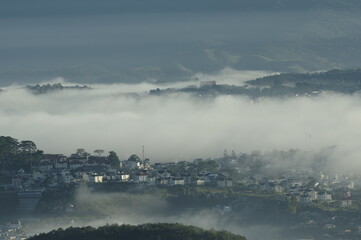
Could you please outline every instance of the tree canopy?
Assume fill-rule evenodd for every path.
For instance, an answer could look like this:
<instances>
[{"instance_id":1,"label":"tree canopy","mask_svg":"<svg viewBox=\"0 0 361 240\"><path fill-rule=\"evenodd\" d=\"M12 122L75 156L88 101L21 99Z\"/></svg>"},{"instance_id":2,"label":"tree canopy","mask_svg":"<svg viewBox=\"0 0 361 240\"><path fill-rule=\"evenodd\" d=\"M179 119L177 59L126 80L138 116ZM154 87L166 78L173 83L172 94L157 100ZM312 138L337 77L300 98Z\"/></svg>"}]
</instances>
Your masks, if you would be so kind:
<instances>
[{"instance_id":1,"label":"tree canopy","mask_svg":"<svg viewBox=\"0 0 361 240\"><path fill-rule=\"evenodd\" d=\"M32 164L39 162L40 158L43 153L42 151L37 149L37 147L35 143L29 140L22 141L20 142L16 139L9 136L0 136L0 168L3 170L18 170L22 168L25 170L29 170Z\"/></svg>"},{"instance_id":2,"label":"tree canopy","mask_svg":"<svg viewBox=\"0 0 361 240\"><path fill-rule=\"evenodd\" d=\"M168 239L177 240L245 240L243 236L236 235L226 231L204 230L200 228L192 226L187 226L180 224L160 223L162 224L145 224L136 226L128 225L108 225L97 228L89 227L75 228L71 227L65 230L61 229L51 231L51 232L42 234L29 238L29 240L45 240L49 239L56 240L66 240L70 239L85 240L97 240L101 239L108 240L170 240Z\"/></svg>"},{"instance_id":3,"label":"tree canopy","mask_svg":"<svg viewBox=\"0 0 361 240\"><path fill-rule=\"evenodd\" d=\"M94 153L99 156L101 156L104 152L105 151L101 149L98 149L94 150Z\"/></svg>"},{"instance_id":4,"label":"tree canopy","mask_svg":"<svg viewBox=\"0 0 361 240\"><path fill-rule=\"evenodd\" d=\"M117 169L120 167L120 161L117 155L114 151L110 151L109 154L108 158L110 163L111 167Z\"/></svg>"},{"instance_id":5,"label":"tree canopy","mask_svg":"<svg viewBox=\"0 0 361 240\"><path fill-rule=\"evenodd\" d=\"M128 159L128 161L132 161L141 162L141 160L138 155L134 154L132 154Z\"/></svg>"}]
</instances>

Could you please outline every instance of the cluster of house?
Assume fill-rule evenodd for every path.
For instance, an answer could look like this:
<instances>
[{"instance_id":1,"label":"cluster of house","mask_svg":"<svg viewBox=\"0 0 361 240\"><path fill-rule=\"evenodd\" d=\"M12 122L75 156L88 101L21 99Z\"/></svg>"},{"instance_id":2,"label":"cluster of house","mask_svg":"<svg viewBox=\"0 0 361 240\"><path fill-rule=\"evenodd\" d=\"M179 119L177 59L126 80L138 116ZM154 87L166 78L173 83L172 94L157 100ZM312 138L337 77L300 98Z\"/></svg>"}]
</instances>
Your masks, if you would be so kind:
<instances>
[{"instance_id":1,"label":"cluster of house","mask_svg":"<svg viewBox=\"0 0 361 240\"><path fill-rule=\"evenodd\" d=\"M108 157L73 154L69 157L59 154L45 154L37 166L32 166L32 172L26 172L21 169L12 177L12 183L6 187L18 190L34 189L36 186L41 187L56 187L65 184L84 182L89 183L118 182L131 182L152 185L166 185L170 186L179 185L194 185L198 186L209 185L221 187L232 187L233 183L232 179L220 173L199 172L196 176L188 173L175 172L167 171L177 163L156 163L151 165L148 159L141 160L137 157L132 157L127 160L120 162L119 169L112 169Z\"/></svg>"},{"instance_id":2,"label":"cluster of house","mask_svg":"<svg viewBox=\"0 0 361 240\"><path fill-rule=\"evenodd\" d=\"M303 204L309 204L317 201L320 202L324 202L328 203L332 202L332 196L330 192L326 190L321 190L316 187L303 187L302 182L298 179L284 179L280 180L272 180L264 182L260 186L263 192L272 192L285 194L290 201L293 197L297 201Z\"/></svg>"},{"instance_id":3,"label":"cluster of house","mask_svg":"<svg viewBox=\"0 0 361 240\"><path fill-rule=\"evenodd\" d=\"M46 171L59 170L74 170L82 168L102 166L103 167L110 168L110 162L107 156L93 156L86 154L79 154L71 154L71 156L67 157L61 154L45 154L40 161L40 164L37 166L33 166L34 170Z\"/></svg>"},{"instance_id":4,"label":"cluster of house","mask_svg":"<svg viewBox=\"0 0 361 240\"><path fill-rule=\"evenodd\" d=\"M332 178L326 178L322 173L320 178L316 180L317 179L301 178L290 178L270 179L259 182L259 187L262 192L284 194L288 200L293 199L302 204L323 203L331 203L335 202L332 196L332 191L335 189L344 189L344 193L342 198L338 199L340 207L348 207L352 205L351 190L354 189L354 182L346 178L340 180L340 178L336 173L336 176Z\"/></svg>"},{"instance_id":5,"label":"cluster of house","mask_svg":"<svg viewBox=\"0 0 361 240\"><path fill-rule=\"evenodd\" d=\"M22 227L20 222L19 221L15 221L13 222L9 222L8 224L4 225L0 225L0 240L25 240L26 238L25 234L22 230Z\"/></svg>"},{"instance_id":6,"label":"cluster of house","mask_svg":"<svg viewBox=\"0 0 361 240\"><path fill-rule=\"evenodd\" d=\"M119 168L115 169L112 168L108 157L104 156L93 156L86 154L78 154L73 154L69 157L59 154L45 154L38 165L32 167L32 172L30 173L20 170L12 178L12 183L8 186L17 190L24 190L36 187L55 187L60 185L83 182L90 183L117 182L130 182L142 184L167 186L184 185L202 186L204 185L224 188L233 186L233 180L226 175L222 170L222 166L235 164L234 170L237 169L237 161L233 159L223 160L218 161L218 169L210 172L208 171L197 169L198 163L196 160L192 162L186 162L179 168L180 165L174 162L150 164L149 158L141 160L138 156L133 155L127 160L120 162ZM343 197L337 199L340 207L348 207L352 205L351 191L354 187L354 182L347 178L336 175L332 177L326 176L320 172L319 177L310 179L310 172L306 169L296 173L294 169L285 170L282 178L271 179L259 174L249 175L236 182L244 186L248 186L261 192L270 193L282 194L289 199L293 199L302 204L311 204L317 202L334 203L332 191L334 189L345 188L345 193ZM241 170L245 172L249 171L245 165ZM188 169L196 169L191 174Z\"/></svg>"},{"instance_id":7,"label":"cluster of house","mask_svg":"<svg viewBox=\"0 0 361 240\"><path fill-rule=\"evenodd\" d=\"M232 179L220 173L210 173L205 171L197 173L196 175L192 175L183 171L176 172L168 170L176 167L176 163L172 162L164 163L155 163L154 165L150 165L148 158L142 161L138 158L129 158L129 159L121 163L121 169L124 169L128 172L130 172L130 181L141 183L145 183L151 185L194 185L198 186L209 185L221 187L232 187L233 181ZM185 165L183 169L188 168Z\"/></svg>"}]
</instances>

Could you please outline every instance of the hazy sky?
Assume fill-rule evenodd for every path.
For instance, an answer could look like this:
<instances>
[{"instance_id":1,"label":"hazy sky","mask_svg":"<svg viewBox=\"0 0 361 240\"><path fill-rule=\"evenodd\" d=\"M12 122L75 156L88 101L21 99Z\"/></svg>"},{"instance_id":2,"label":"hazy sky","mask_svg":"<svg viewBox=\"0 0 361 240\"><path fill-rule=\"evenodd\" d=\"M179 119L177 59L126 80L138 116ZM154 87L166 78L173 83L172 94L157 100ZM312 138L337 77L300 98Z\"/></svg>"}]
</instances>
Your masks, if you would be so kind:
<instances>
[{"instance_id":1,"label":"hazy sky","mask_svg":"<svg viewBox=\"0 0 361 240\"><path fill-rule=\"evenodd\" d=\"M105 1L86 0L70 1L21 0L15 1L3 0L0 11L0 82L26 82L27 78L42 80L47 77L61 77L67 68L80 65L89 65L91 69L105 68L118 72L112 79L107 78L106 82L120 82L145 81L152 73L158 80L167 81L186 77L197 72L214 73L226 67L231 67L244 70L295 71L304 71L325 70L337 67L356 67L360 61L359 54L361 34L360 30L361 22L357 0L338 1L332 0L322 3L316 0L303 1L253 0L242 1L230 0L223 1L209 0L171 2L162 0L147 1L143 0ZM77 74L87 78L89 82L105 82L104 78L84 71Z\"/></svg>"}]
</instances>

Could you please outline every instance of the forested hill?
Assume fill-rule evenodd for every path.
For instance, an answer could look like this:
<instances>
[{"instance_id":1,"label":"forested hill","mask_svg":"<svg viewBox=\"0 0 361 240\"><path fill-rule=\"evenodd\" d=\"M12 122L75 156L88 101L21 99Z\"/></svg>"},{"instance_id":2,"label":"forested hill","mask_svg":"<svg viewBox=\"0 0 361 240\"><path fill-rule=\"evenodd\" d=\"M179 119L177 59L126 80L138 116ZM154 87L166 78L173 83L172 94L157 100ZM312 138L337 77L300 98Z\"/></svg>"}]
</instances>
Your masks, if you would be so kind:
<instances>
[{"instance_id":1,"label":"forested hill","mask_svg":"<svg viewBox=\"0 0 361 240\"><path fill-rule=\"evenodd\" d=\"M37 95L42 94L50 93L53 92L57 92L65 90L82 90L86 89L87 90L91 89L91 88L85 85L83 86L75 85L77 86L64 86L60 83L56 83L58 84L54 84L38 85L40 84L34 85L30 85L26 86L26 89L32 93Z\"/></svg>"},{"instance_id":2,"label":"forested hill","mask_svg":"<svg viewBox=\"0 0 361 240\"><path fill-rule=\"evenodd\" d=\"M238 86L223 84L217 85L217 84L198 87L188 87L180 89L170 88L162 90L158 89L150 91L150 94L158 95L179 92L183 92L192 93L196 96L207 96L230 95L245 95L252 98L267 97L284 97L307 96L312 96L325 93L326 92L332 92L344 94L352 94L361 91L361 68L357 69L347 70L331 70L326 72L308 73L284 73L267 76L253 80L247 81L242 86Z\"/></svg>"},{"instance_id":3,"label":"forested hill","mask_svg":"<svg viewBox=\"0 0 361 240\"><path fill-rule=\"evenodd\" d=\"M268 76L254 80L248 81L246 83L253 86L262 87L290 87L296 90L295 92L302 93L313 91L332 91L346 93L352 93L361 90L361 69L345 70L333 70L325 72L300 74L298 73L286 73L275 75Z\"/></svg>"},{"instance_id":4,"label":"forested hill","mask_svg":"<svg viewBox=\"0 0 361 240\"><path fill-rule=\"evenodd\" d=\"M186 226L178 224L161 223L163 224L147 224L135 226L129 225L108 225L97 228L89 227L75 228L71 227L64 230L62 229L54 230L48 233L42 234L29 238L29 240L46 240L50 239L55 240L68 240L72 239L81 240L171 240L169 239L176 240L244 240L247 238L224 231L204 230L200 228L192 226Z\"/></svg>"}]
</instances>

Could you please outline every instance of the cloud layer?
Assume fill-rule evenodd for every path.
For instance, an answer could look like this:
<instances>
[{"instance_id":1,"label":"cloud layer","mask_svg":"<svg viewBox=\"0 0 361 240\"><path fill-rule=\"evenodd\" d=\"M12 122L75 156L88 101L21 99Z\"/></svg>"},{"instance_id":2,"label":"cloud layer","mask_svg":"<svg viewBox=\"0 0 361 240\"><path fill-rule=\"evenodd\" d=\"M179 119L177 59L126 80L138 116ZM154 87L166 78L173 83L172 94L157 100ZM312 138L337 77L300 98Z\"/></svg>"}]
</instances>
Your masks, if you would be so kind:
<instances>
[{"instance_id":1,"label":"cloud layer","mask_svg":"<svg viewBox=\"0 0 361 240\"><path fill-rule=\"evenodd\" d=\"M142 145L145 146L146 156L155 161L189 160L199 157L214 157L222 155L224 149L233 149L237 152L248 152L254 150L287 150L291 148L310 150L335 145L339 147L341 152L350 159L358 159L360 146L358 140L361 135L359 124L361 120L361 98L357 95L348 96L330 94L314 98L302 97L283 100L279 99L261 99L255 102L240 96L220 96L214 99L196 99L186 95L158 96L148 96L145 91L157 86L148 84L138 85L94 85L92 90L71 90L43 95L33 95L21 88L11 87L0 95L0 123L1 135L9 135L22 140L29 139L37 143L38 147L48 152L69 154L82 147L91 152L96 149L115 150L121 158L125 159L132 153L140 154ZM122 94L129 91L134 92L138 90L141 94L136 97Z\"/></svg>"}]
</instances>

